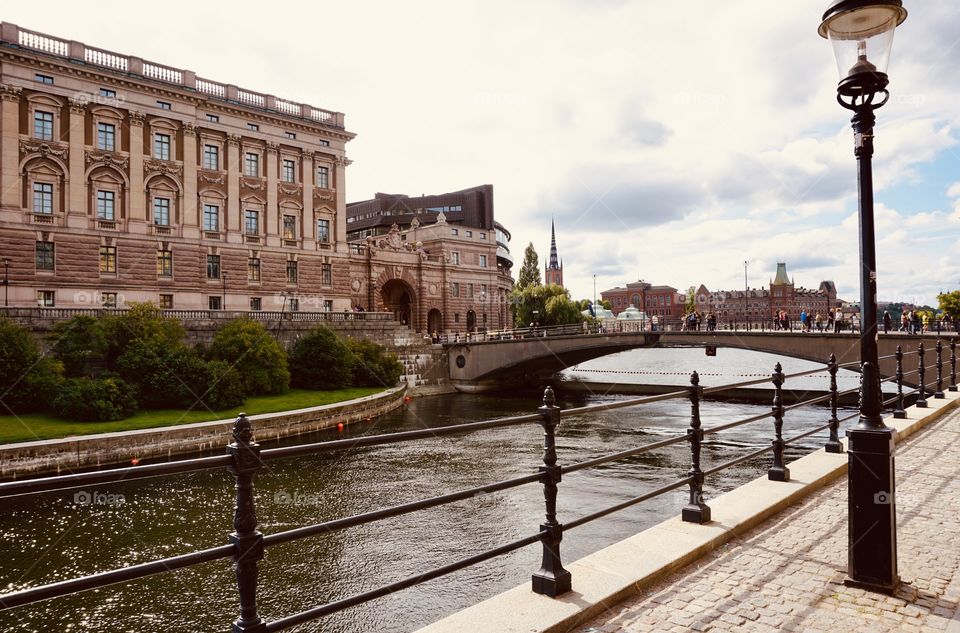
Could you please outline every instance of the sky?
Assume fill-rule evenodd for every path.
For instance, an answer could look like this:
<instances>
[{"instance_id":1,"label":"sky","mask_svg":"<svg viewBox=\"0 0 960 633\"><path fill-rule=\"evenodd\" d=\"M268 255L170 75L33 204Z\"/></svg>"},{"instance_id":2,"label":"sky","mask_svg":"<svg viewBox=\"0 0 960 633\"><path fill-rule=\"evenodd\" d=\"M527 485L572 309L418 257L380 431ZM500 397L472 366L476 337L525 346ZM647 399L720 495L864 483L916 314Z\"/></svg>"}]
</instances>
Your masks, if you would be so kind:
<instances>
[{"instance_id":1,"label":"sky","mask_svg":"<svg viewBox=\"0 0 960 633\"><path fill-rule=\"evenodd\" d=\"M196 72L199 76L345 113L347 128L358 136L348 144L347 201L367 199L377 193L437 194L487 183L494 185L496 218L511 231L516 274L526 245L532 241L543 265L549 255L550 221L555 221L565 283L574 298L590 298L599 291L639 279L682 289L702 283L712 290L743 288L745 260L751 288L768 284L781 260L797 285L816 288L822 279L835 280L842 299L859 299L857 180L849 113L834 100L838 76L830 45L816 33L827 0L655 2L651 0L492 0L305 2L268 3L167 0L159 5L98 1L96 11L75 2L7 3L1 19L31 29ZM878 262L878 300L935 303L937 292L960 288L960 101L960 3L955 0L907 0L908 19L896 32L890 67L890 102L877 112L874 169Z\"/></svg>"}]
</instances>

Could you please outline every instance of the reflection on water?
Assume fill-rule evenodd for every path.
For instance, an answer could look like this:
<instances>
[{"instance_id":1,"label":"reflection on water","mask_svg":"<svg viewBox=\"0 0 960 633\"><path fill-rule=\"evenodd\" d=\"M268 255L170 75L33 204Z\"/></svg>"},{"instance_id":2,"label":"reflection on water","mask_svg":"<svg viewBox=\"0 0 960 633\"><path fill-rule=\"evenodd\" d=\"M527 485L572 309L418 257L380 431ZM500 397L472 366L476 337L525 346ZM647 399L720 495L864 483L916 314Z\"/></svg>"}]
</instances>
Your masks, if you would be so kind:
<instances>
[{"instance_id":1,"label":"reflection on water","mask_svg":"<svg viewBox=\"0 0 960 633\"><path fill-rule=\"evenodd\" d=\"M226 471L211 471L97 487L123 504L76 504L73 490L4 501L0 515L0 589L10 591L226 543L232 525L233 479ZM259 602L263 616L272 619L391 582L536 532L544 514L541 486L530 485L269 549L260 569ZM271 462L256 481L260 529L266 534L535 472L541 460L542 431L532 425L345 451L339 454ZM230 561L220 561L131 583L0 613L0 630L7 632L92 631L111 633L157 629L185 633L226 630L239 609ZM297 631L408 631L525 581L541 562L538 544L466 570L299 627ZM683 433L690 422L687 402L661 403L564 419L558 431L559 464L569 464ZM690 459L688 446L683 444L564 477L559 486L558 519L568 521L638 495L685 475ZM539 403L536 392L523 394L461 395L416 399L405 409L348 429L343 435L397 432L533 411ZM681 489L566 533L562 546L563 560L570 562L678 513L687 495ZM767 420L709 437L703 449L704 469L770 443L773 421ZM705 489L708 499L766 472L768 455L708 478ZM766 406L707 402L701 408L705 427L770 410ZM829 413L824 408L788 412L785 436L825 423ZM620 399L616 396L560 393L558 405L565 408ZM775 362L767 355L748 355L735 362L736 371L764 371ZM823 444L824 433L788 447L788 461ZM671 350L683 372L691 350ZM620 358L621 367L645 359ZM308 439L330 439L338 434L328 432Z\"/></svg>"}]
</instances>

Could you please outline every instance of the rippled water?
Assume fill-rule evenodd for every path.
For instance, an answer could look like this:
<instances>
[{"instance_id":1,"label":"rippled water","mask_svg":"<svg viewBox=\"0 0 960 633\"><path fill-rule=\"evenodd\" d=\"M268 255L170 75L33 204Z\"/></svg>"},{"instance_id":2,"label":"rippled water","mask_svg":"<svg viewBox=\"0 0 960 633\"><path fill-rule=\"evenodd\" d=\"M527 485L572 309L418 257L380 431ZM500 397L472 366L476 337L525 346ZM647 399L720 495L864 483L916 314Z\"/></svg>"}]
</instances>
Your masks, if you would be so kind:
<instances>
[{"instance_id":1,"label":"rippled water","mask_svg":"<svg viewBox=\"0 0 960 633\"><path fill-rule=\"evenodd\" d=\"M74 490L3 501L0 513L0 589L10 591L223 544L232 528L233 479L220 470L97 487L113 504L77 504ZM273 619L378 586L535 533L543 517L542 490L537 483L414 514L270 548L260 568L259 601L262 616ZM269 463L256 482L260 530L270 533L535 472L541 457L542 431L532 425ZM219 561L118 586L0 613L0 632L96 631L106 633L163 630L173 632L226 631L238 612L235 582L230 561ZM294 629L329 632L408 631L525 581L539 566L539 545L534 545L477 566ZM558 437L559 463L573 463L684 432L690 420L687 402L665 402L563 420ZM689 448L684 444L568 476L560 483L559 519L566 522L682 477L689 466ZM416 399L406 409L348 429L342 436L394 432L533 411L539 403L536 392L523 394L461 395ZM562 549L564 561L574 560L678 513L687 496L679 490L565 533ZM773 422L768 420L713 436L704 447L704 468L770 443ZM651 367L660 362L685 373L691 363L705 372L704 357L690 350L640 350L597 361L602 367ZM769 455L708 478L705 488L708 499L762 474L769 466ZM769 410L767 406L706 402L702 407L704 427ZM718 373L767 372L775 360L766 355L720 350L727 363ZM825 422L829 411L812 407L787 414L786 437ZM559 393L562 408L619 399L601 395L566 395ZM823 433L788 448L789 459L823 445ZM705 375L704 386L744 378ZM813 367L802 361L785 361L785 372ZM338 435L328 432L308 439L328 439Z\"/></svg>"}]
</instances>

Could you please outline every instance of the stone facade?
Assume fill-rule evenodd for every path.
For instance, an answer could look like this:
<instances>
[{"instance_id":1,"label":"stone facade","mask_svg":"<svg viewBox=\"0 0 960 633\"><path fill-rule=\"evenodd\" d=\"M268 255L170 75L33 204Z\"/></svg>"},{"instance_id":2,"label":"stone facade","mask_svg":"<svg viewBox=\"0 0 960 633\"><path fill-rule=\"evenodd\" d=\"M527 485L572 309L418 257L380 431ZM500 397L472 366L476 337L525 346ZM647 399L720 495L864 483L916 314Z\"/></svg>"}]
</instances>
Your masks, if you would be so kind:
<instances>
[{"instance_id":1,"label":"stone facade","mask_svg":"<svg viewBox=\"0 0 960 633\"><path fill-rule=\"evenodd\" d=\"M657 316L663 319L680 319L683 315L685 299L683 293L679 293L677 289L670 286L660 285L655 286L641 280L636 282L629 283L624 287L617 287L601 292L601 299L610 302L611 310L615 315L623 311L631 305L646 313L650 317Z\"/></svg>"}]
</instances>

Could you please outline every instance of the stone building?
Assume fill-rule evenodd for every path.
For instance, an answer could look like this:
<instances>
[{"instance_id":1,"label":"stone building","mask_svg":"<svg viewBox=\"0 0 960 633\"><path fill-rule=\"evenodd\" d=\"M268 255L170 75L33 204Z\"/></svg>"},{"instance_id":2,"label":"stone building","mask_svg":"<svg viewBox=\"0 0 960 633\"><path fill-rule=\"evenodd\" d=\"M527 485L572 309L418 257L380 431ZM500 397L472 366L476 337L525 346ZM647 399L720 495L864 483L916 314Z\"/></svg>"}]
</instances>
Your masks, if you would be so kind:
<instances>
[{"instance_id":1,"label":"stone building","mask_svg":"<svg viewBox=\"0 0 960 633\"><path fill-rule=\"evenodd\" d=\"M631 305L643 312L650 317L657 316L663 319L679 319L683 316L685 296L672 286L660 285L654 286L642 280L636 282L629 283L624 287L617 287L601 292L601 299L610 302L612 312L616 315L624 311Z\"/></svg>"},{"instance_id":2,"label":"stone building","mask_svg":"<svg viewBox=\"0 0 960 633\"><path fill-rule=\"evenodd\" d=\"M549 258L548 262L545 267L544 281L545 285L556 285L563 286L563 271L562 260L559 260L556 242L554 224L552 220L551 225L551 242Z\"/></svg>"}]
</instances>

